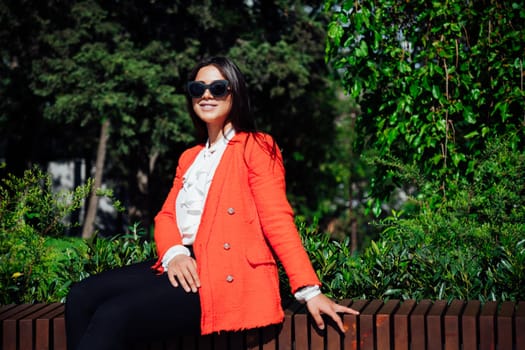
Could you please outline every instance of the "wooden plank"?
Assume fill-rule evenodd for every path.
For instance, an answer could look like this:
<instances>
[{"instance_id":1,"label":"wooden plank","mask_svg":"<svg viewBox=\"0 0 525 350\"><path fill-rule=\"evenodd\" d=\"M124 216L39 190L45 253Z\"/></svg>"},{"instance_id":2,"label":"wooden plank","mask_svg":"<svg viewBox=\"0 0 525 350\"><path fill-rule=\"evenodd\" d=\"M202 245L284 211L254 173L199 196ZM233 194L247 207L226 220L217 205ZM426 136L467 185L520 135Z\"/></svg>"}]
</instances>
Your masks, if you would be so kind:
<instances>
[{"instance_id":1,"label":"wooden plank","mask_svg":"<svg viewBox=\"0 0 525 350\"><path fill-rule=\"evenodd\" d=\"M515 315L515 321L514 319L515 325L516 345L515 349L525 349L525 301L520 301L516 310Z\"/></svg>"},{"instance_id":2,"label":"wooden plank","mask_svg":"<svg viewBox=\"0 0 525 350\"><path fill-rule=\"evenodd\" d=\"M6 305L1 305L0 308L0 321L4 319L4 313L10 312L13 308L20 307L20 305L12 304L8 304Z\"/></svg>"},{"instance_id":3,"label":"wooden plank","mask_svg":"<svg viewBox=\"0 0 525 350\"><path fill-rule=\"evenodd\" d=\"M496 337L495 333L496 327L496 317L498 309L498 302L494 301L489 301L484 304L479 319L479 329L480 333L479 342L479 350L494 350L496 345Z\"/></svg>"},{"instance_id":4,"label":"wooden plank","mask_svg":"<svg viewBox=\"0 0 525 350\"><path fill-rule=\"evenodd\" d=\"M500 305L500 309L497 318L497 338L497 346L498 350L513 350L513 341L514 337L513 332L513 322L514 312L516 304L514 302L506 301Z\"/></svg>"},{"instance_id":5,"label":"wooden plank","mask_svg":"<svg viewBox=\"0 0 525 350\"><path fill-rule=\"evenodd\" d=\"M309 349L309 333L308 316L304 307L302 307L296 311L293 316L293 333L294 337L295 349L299 350L302 349Z\"/></svg>"},{"instance_id":6,"label":"wooden plank","mask_svg":"<svg viewBox=\"0 0 525 350\"><path fill-rule=\"evenodd\" d=\"M393 336L393 316L400 305L400 301L396 299L391 299L393 300L388 300L378 312L376 316L376 325L375 323L376 331L377 349L391 349L394 347Z\"/></svg>"},{"instance_id":7,"label":"wooden plank","mask_svg":"<svg viewBox=\"0 0 525 350\"><path fill-rule=\"evenodd\" d=\"M25 310L33 306L31 305L33 304L21 304L19 305L11 306L7 306L5 310L0 314L0 321L10 318L14 315L24 311Z\"/></svg>"},{"instance_id":8,"label":"wooden plank","mask_svg":"<svg viewBox=\"0 0 525 350\"><path fill-rule=\"evenodd\" d=\"M326 320L325 345L325 350L340 350L342 345L342 334L337 324L330 318Z\"/></svg>"},{"instance_id":9,"label":"wooden plank","mask_svg":"<svg viewBox=\"0 0 525 350\"><path fill-rule=\"evenodd\" d=\"M409 321L409 317L416 305L417 304L415 300L405 300L401 305L397 311L394 316L394 350L408 350L410 345Z\"/></svg>"},{"instance_id":10,"label":"wooden plank","mask_svg":"<svg viewBox=\"0 0 525 350\"><path fill-rule=\"evenodd\" d=\"M445 312L447 306L447 302L443 300L436 300L433 304L428 313L426 319L427 323L426 334L426 342L428 350L442 350L444 342L444 336L443 315Z\"/></svg>"},{"instance_id":11,"label":"wooden plank","mask_svg":"<svg viewBox=\"0 0 525 350\"><path fill-rule=\"evenodd\" d=\"M337 324L331 318L327 320L327 326L325 342L325 346L326 350L340 350L343 345L343 340L344 334L340 330ZM340 301L337 303L344 306L348 306L349 301ZM343 313L338 315L343 319ZM343 326L344 328L344 323Z\"/></svg>"},{"instance_id":12,"label":"wooden plank","mask_svg":"<svg viewBox=\"0 0 525 350\"><path fill-rule=\"evenodd\" d=\"M37 311L46 306L46 304L40 303L38 304L31 304L28 306L24 306L19 309L18 308L5 319L3 320L2 325L3 338L2 341L2 350L17 350L18 346L18 320L23 318Z\"/></svg>"},{"instance_id":13,"label":"wooden plank","mask_svg":"<svg viewBox=\"0 0 525 350\"><path fill-rule=\"evenodd\" d=\"M58 308L63 309L63 303L54 303L46 305L42 308L30 314L25 316L19 320L19 350L30 350L34 349L33 341L35 337L35 327L36 319Z\"/></svg>"},{"instance_id":14,"label":"wooden plank","mask_svg":"<svg viewBox=\"0 0 525 350\"><path fill-rule=\"evenodd\" d=\"M62 315L58 317L53 319L53 350L67 350L66 334L64 330L65 330L65 319L63 313ZM37 347L37 350L44 350L42 349L38 349Z\"/></svg>"},{"instance_id":15,"label":"wooden plank","mask_svg":"<svg viewBox=\"0 0 525 350\"><path fill-rule=\"evenodd\" d=\"M326 334L326 328L328 327L327 322L327 317L322 316L324 320L325 324L325 329L319 329L312 316L309 314L308 320L309 328L310 341L309 343L310 349L315 350L319 349L320 350L324 350L324 341Z\"/></svg>"},{"instance_id":16,"label":"wooden plank","mask_svg":"<svg viewBox=\"0 0 525 350\"><path fill-rule=\"evenodd\" d=\"M55 309L43 315L39 316L36 320L34 324L35 328L35 343L36 349L51 349L53 342L52 336L63 335L64 341L65 343L65 323L59 323L55 326L52 327L52 321L55 317L59 317L63 318L64 308L63 304ZM53 334L51 334L51 327L53 330Z\"/></svg>"},{"instance_id":17,"label":"wooden plank","mask_svg":"<svg viewBox=\"0 0 525 350\"><path fill-rule=\"evenodd\" d=\"M445 314L444 319L445 345L445 350L460 350L461 343L460 324L461 315L465 304L465 302L460 300L453 300L450 304Z\"/></svg>"},{"instance_id":18,"label":"wooden plank","mask_svg":"<svg viewBox=\"0 0 525 350\"><path fill-rule=\"evenodd\" d=\"M410 333L411 337L410 342L412 349L425 349L426 345L426 315L432 305L432 301L426 299L420 301L414 309L409 318L410 326Z\"/></svg>"},{"instance_id":19,"label":"wooden plank","mask_svg":"<svg viewBox=\"0 0 525 350\"><path fill-rule=\"evenodd\" d=\"M359 325L360 315L345 314L343 317L343 323L345 327L348 331L344 335L344 339L343 341L345 350L351 350L358 349L359 341ZM348 301L347 305L357 311L361 312L365 308L368 303L368 300L358 300L354 301Z\"/></svg>"},{"instance_id":20,"label":"wooden plank","mask_svg":"<svg viewBox=\"0 0 525 350\"><path fill-rule=\"evenodd\" d=\"M374 350L375 346L375 315L378 311L383 305L383 302L379 300L372 300L363 310L360 315L359 330L359 342L361 350Z\"/></svg>"},{"instance_id":21,"label":"wooden plank","mask_svg":"<svg viewBox=\"0 0 525 350\"><path fill-rule=\"evenodd\" d=\"M293 328L293 315L300 309L304 307L304 305L294 300L289 301L291 302L286 303L283 307L285 315L284 321L280 330L278 337L278 341L279 349L286 350L293 350L294 348L293 343L294 339Z\"/></svg>"},{"instance_id":22,"label":"wooden plank","mask_svg":"<svg viewBox=\"0 0 525 350\"><path fill-rule=\"evenodd\" d=\"M461 322L462 326L462 338L463 350L477 350L478 336L478 316L480 308L481 303L477 300L468 301L463 313Z\"/></svg>"}]
</instances>

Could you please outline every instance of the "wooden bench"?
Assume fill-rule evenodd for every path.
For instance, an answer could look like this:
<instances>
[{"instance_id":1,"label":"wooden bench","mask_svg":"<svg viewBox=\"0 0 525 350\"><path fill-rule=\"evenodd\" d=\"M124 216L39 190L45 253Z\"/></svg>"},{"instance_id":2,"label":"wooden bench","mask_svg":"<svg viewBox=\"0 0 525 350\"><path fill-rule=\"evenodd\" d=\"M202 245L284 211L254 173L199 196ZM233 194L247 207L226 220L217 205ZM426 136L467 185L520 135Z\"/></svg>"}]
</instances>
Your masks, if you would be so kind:
<instances>
[{"instance_id":1,"label":"wooden bench","mask_svg":"<svg viewBox=\"0 0 525 350\"><path fill-rule=\"evenodd\" d=\"M361 311L360 316L346 315L342 318L348 330L344 335L339 333L331 322L324 331L318 330L313 324L303 305L293 302L285 306L286 317L282 325L234 333L228 332L200 337L178 337L165 342L136 345L134 349L162 350L195 349L201 350L242 349L258 349L335 350L348 349L367 350L400 349L481 350L485 349L512 350L525 349L525 302L488 302L482 305L479 301L467 301L455 300L451 302L423 300L418 302L411 300L402 301L396 300L383 301L377 300L350 300L340 302ZM2 350L66 350L63 303L47 304L4 305L0 307Z\"/></svg>"}]
</instances>

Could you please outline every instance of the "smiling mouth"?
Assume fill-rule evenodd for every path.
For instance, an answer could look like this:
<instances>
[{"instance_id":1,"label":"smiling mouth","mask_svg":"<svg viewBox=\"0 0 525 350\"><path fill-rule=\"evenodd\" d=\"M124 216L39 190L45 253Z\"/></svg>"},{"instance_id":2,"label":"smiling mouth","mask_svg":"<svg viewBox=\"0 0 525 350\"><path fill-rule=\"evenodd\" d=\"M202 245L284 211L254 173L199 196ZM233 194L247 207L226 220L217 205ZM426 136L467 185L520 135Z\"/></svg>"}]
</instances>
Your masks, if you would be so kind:
<instances>
[{"instance_id":1,"label":"smiling mouth","mask_svg":"<svg viewBox=\"0 0 525 350\"><path fill-rule=\"evenodd\" d=\"M207 103L203 103L198 105L203 109L209 109L214 108L218 105L215 104Z\"/></svg>"}]
</instances>

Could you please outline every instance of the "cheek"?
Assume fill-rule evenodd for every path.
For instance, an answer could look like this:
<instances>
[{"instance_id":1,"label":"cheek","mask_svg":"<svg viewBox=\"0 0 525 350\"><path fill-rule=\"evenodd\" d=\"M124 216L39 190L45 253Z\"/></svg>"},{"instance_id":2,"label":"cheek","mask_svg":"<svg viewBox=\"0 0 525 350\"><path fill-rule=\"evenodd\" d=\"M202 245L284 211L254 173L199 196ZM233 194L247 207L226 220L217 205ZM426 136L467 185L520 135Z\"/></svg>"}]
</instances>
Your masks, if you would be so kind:
<instances>
[{"instance_id":1,"label":"cheek","mask_svg":"<svg viewBox=\"0 0 525 350\"><path fill-rule=\"evenodd\" d=\"M197 112L197 107L196 109L197 105L197 104L194 100L192 103L192 108L194 112Z\"/></svg>"},{"instance_id":2,"label":"cheek","mask_svg":"<svg viewBox=\"0 0 525 350\"><path fill-rule=\"evenodd\" d=\"M227 104L228 114L231 111L233 104L231 96L229 96L227 100Z\"/></svg>"}]
</instances>

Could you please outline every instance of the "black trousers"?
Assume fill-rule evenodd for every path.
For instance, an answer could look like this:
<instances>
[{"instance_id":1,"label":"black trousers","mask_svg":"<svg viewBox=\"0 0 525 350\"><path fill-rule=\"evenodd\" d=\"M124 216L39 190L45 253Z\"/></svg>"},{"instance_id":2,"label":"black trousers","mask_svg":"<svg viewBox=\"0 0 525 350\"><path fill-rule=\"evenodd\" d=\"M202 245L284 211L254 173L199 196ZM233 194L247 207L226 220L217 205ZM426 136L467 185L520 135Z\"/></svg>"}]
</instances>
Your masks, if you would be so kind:
<instances>
[{"instance_id":1,"label":"black trousers","mask_svg":"<svg viewBox=\"0 0 525 350\"><path fill-rule=\"evenodd\" d=\"M65 310L66 332L68 350L115 350L128 348L130 344L139 341L160 340L173 335L196 335L200 333L200 303L198 293L187 293L181 287L175 288L171 285L166 273L159 275L150 268L155 261L146 261L94 275L74 285L67 297Z\"/></svg>"}]
</instances>

